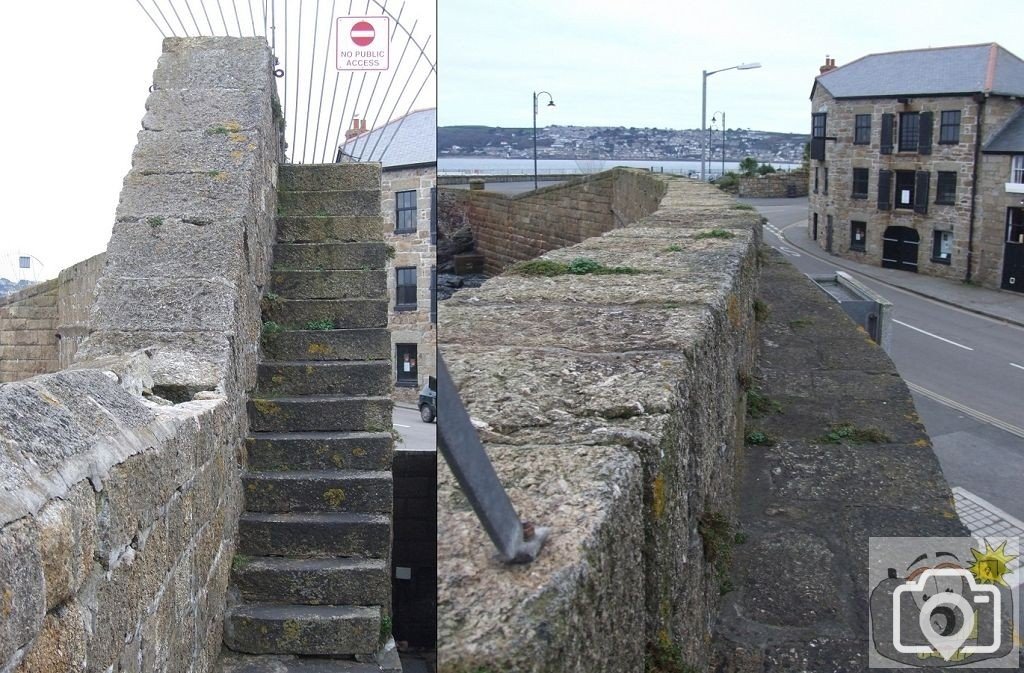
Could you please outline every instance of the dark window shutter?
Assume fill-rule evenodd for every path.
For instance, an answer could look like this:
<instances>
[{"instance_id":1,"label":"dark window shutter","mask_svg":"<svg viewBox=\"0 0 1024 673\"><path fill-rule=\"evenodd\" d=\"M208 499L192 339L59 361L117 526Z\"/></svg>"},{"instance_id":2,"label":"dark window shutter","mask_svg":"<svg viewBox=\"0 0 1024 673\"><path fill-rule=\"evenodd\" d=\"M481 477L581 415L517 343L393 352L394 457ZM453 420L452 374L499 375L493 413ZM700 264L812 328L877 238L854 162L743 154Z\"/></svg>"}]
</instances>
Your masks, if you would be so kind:
<instances>
[{"instance_id":1,"label":"dark window shutter","mask_svg":"<svg viewBox=\"0 0 1024 673\"><path fill-rule=\"evenodd\" d=\"M920 214L926 214L929 198L930 172L926 171L917 171L915 178L914 211Z\"/></svg>"},{"instance_id":2,"label":"dark window shutter","mask_svg":"<svg viewBox=\"0 0 1024 673\"><path fill-rule=\"evenodd\" d=\"M878 210L890 210L891 206L891 193L892 171L888 170L880 170L878 182Z\"/></svg>"},{"instance_id":3,"label":"dark window shutter","mask_svg":"<svg viewBox=\"0 0 1024 673\"><path fill-rule=\"evenodd\" d=\"M810 146L810 158L816 160L825 160L825 138L812 138Z\"/></svg>"},{"instance_id":4,"label":"dark window shutter","mask_svg":"<svg viewBox=\"0 0 1024 673\"><path fill-rule=\"evenodd\" d=\"M933 112L921 112L919 118L919 134L918 153L924 155L930 155L932 151L933 121Z\"/></svg>"},{"instance_id":5,"label":"dark window shutter","mask_svg":"<svg viewBox=\"0 0 1024 673\"><path fill-rule=\"evenodd\" d=\"M881 121L880 146L880 154L892 154L893 148L893 137L894 115L891 113L883 113Z\"/></svg>"}]
</instances>

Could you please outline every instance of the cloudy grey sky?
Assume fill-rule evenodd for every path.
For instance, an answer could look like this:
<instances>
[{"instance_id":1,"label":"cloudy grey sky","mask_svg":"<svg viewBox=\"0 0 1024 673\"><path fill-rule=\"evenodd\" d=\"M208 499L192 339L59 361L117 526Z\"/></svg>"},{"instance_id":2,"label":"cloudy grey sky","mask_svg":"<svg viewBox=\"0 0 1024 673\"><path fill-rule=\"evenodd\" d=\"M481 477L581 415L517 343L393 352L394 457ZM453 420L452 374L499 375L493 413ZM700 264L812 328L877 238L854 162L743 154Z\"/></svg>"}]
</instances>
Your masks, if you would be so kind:
<instances>
[{"instance_id":1,"label":"cloudy grey sky","mask_svg":"<svg viewBox=\"0 0 1024 673\"><path fill-rule=\"evenodd\" d=\"M0 111L7 161L0 186L0 277L41 280L55 276L62 269L106 249L123 178L128 171L151 80L161 51L162 36L135 0L54 0L46 2L7 2L0 26L0 47L5 65L5 94ZM297 40L299 24L294 16L301 3L289 3L292 64L282 64L292 72L301 65L302 88L289 94L289 122L297 110L303 115L308 99L309 60L313 45L311 13L319 8L322 16L314 85L319 90L324 56L331 55L322 33L332 6L336 16L357 15L381 13L367 0L305 1L302 43ZM435 0L405 0L401 23L409 29L418 21L415 36L422 42L430 35L429 52L436 41ZM180 26L170 9L172 1L192 35L196 34L184 0L141 0L159 22L158 5L181 36ZM405 112L409 98L421 82L425 66L421 62L411 78L407 96L396 104L396 115ZM252 35L246 7L261 8L261 0L238 0L243 35ZM369 101L365 92L359 113L390 113L392 105ZM433 80L414 103L416 108L435 105ZM42 261L27 272L17 268L18 255L31 255ZM199 1L190 0L200 26L209 35ZM238 34L229 1L223 1L231 34ZM387 0L387 8L397 15L403 0ZM216 7L214 0L203 0L212 15ZM332 89L334 70L329 69L326 80ZM283 22L278 20L278 40L282 40ZM377 89L378 102L386 88L383 83ZM299 43L305 55L300 59L295 57ZM391 97L399 90L402 79L391 89ZM404 45L400 33L394 45ZM275 3L280 14L285 3ZM411 53L404 64L412 66ZM392 65L400 66L395 53Z\"/></svg>"},{"instance_id":2,"label":"cloudy grey sky","mask_svg":"<svg viewBox=\"0 0 1024 673\"><path fill-rule=\"evenodd\" d=\"M869 53L995 41L1024 58L1023 6L1020 0L986 0L973 5L953 1L895 2L888 0L824 3L801 0L721 0L713 3L684 0L522 0L485 3L478 0L439 0L439 125L472 124L530 127L532 91L545 89L554 95L557 108L542 108L537 124L696 128L700 126L702 73L746 62L762 62L762 69L719 73L708 78L708 119L715 110L725 111L728 127L790 132L809 131L809 91L827 53L841 65Z\"/></svg>"}]
</instances>

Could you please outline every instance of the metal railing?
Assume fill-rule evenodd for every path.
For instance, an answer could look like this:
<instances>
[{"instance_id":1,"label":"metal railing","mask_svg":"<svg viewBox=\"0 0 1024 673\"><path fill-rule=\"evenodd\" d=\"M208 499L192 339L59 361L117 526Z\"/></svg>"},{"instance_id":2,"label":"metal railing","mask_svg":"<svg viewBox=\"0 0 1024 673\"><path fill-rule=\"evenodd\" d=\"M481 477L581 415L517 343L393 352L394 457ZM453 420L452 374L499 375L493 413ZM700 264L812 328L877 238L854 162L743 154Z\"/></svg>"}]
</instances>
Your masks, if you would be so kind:
<instances>
[{"instance_id":1,"label":"metal railing","mask_svg":"<svg viewBox=\"0 0 1024 673\"><path fill-rule=\"evenodd\" d=\"M434 107L432 81L436 81L436 49L432 43L433 24L423 28L406 10L407 4L384 0L219 0L135 0L163 37L266 36L275 57L278 92L287 126L286 132L287 160L292 163L321 163L333 161L353 119L361 119L369 132L395 123L398 127L389 135L393 140L408 114L419 107ZM358 15L390 17L391 30L387 38L390 53L399 54L387 71L361 72L338 71L334 65L334 48L337 38L337 17ZM389 147L379 148L380 133L377 143L356 143L350 161L381 161Z\"/></svg>"},{"instance_id":2,"label":"metal railing","mask_svg":"<svg viewBox=\"0 0 1024 673\"><path fill-rule=\"evenodd\" d=\"M505 563L526 563L535 560L543 544L550 533L550 529L521 521L494 470L448 371L445 361L439 352L438 357L437 423L439 448L488 535L496 547L500 557Z\"/></svg>"}]
</instances>

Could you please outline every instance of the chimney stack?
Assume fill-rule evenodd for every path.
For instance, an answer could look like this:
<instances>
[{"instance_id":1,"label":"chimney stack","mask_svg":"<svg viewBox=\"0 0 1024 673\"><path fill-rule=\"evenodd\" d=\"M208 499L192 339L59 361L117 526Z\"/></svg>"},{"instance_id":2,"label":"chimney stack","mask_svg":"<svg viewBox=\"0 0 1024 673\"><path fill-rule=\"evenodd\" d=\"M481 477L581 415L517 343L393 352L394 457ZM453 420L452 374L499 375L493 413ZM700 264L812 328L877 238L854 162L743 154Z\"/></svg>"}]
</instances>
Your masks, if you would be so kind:
<instances>
[{"instance_id":1,"label":"chimney stack","mask_svg":"<svg viewBox=\"0 0 1024 673\"><path fill-rule=\"evenodd\" d=\"M353 117L351 128L347 130L345 134L346 140L349 140L358 136L366 132L366 120L362 118L362 120L357 117Z\"/></svg>"},{"instance_id":2,"label":"chimney stack","mask_svg":"<svg viewBox=\"0 0 1024 673\"><path fill-rule=\"evenodd\" d=\"M834 58L831 58L826 54L825 64L819 67L819 74L823 74L837 68Z\"/></svg>"}]
</instances>

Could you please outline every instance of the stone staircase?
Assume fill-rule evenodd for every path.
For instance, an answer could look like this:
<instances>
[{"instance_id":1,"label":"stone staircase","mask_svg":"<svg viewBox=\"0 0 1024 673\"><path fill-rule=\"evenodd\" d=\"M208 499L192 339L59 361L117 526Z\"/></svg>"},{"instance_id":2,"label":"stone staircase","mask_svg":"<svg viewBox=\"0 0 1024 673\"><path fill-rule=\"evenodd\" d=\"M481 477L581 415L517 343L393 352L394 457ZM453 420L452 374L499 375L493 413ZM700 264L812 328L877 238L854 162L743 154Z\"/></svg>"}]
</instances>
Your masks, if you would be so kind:
<instances>
[{"instance_id":1,"label":"stone staircase","mask_svg":"<svg viewBox=\"0 0 1024 673\"><path fill-rule=\"evenodd\" d=\"M250 426L243 480L245 504L239 523L239 541L232 571L233 603L226 614L221 672L266 671L368 672L394 669L377 663L376 655L390 635L390 562L392 494L392 410L386 267L388 252L382 240L383 222L380 212L380 171L377 165L281 165L279 175L277 234L270 289L263 301L264 336L257 388L248 402Z\"/></svg>"}]
</instances>

